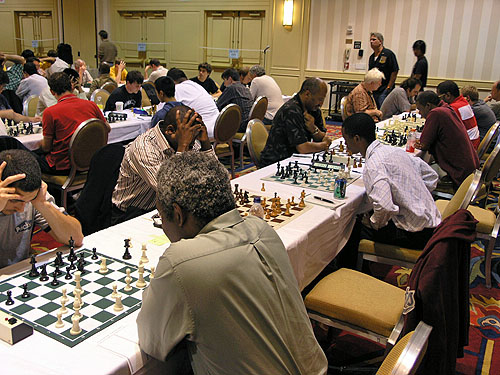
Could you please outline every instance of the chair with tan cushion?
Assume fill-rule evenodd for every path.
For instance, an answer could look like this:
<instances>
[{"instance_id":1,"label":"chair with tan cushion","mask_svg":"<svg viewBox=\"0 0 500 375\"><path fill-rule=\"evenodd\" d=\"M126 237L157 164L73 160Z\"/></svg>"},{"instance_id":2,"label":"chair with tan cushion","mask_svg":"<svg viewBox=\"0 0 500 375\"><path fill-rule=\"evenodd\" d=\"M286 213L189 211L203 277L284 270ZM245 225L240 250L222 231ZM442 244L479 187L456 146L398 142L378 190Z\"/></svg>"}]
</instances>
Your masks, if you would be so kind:
<instances>
[{"instance_id":1,"label":"chair with tan cushion","mask_svg":"<svg viewBox=\"0 0 500 375\"><path fill-rule=\"evenodd\" d=\"M345 120L347 116L346 109L346 104L347 96L343 96L340 102L340 109L342 120L343 121Z\"/></svg>"},{"instance_id":2,"label":"chair with tan cushion","mask_svg":"<svg viewBox=\"0 0 500 375\"><path fill-rule=\"evenodd\" d=\"M70 171L69 175L58 175L42 174L42 179L48 184L60 190L62 198L62 204L67 210L67 193L71 191L82 189L86 181L91 159L96 152L107 144L108 138L108 128L102 120L96 118L92 118L81 123L72 135L69 146L70 166Z\"/></svg>"},{"instance_id":3,"label":"chair with tan cushion","mask_svg":"<svg viewBox=\"0 0 500 375\"><path fill-rule=\"evenodd\" d=\"M111 94L117 87L118 89L118 83L109 81L105 83L100 87L100 89L108 91Z\"/></svg>"},{"instance_id":4,"label":"chair with tan cushion","mask_svg":"<svg viewBox=\"0 0 500 375\"><path fill-rule=\"evenodd\" d=\"M261 120L257 119L249 120L246 131L246 137L247 145L252 162L258 167L260 162L260 155L266 144L268 136L268 132Z\"/></svg>"},{"instance_id":5,"label":"chair with tan cushion","mask_svg":"<svg viewBox=\"0 0 500 375\"><path fill-rule=\"evenodd\" d=\"M23 115L31 117L33 117L36 115L36 111L39 99L39 95L31 95L27 98L26 98L23 104Z\"/></svg>"},{"instance_id":6,"label":"chair with tan cushion","mask_svg":"<svg viewBox=\"0 0 500 375\"><path fill-rule=\"evenodd\" d=\"M99 104L99 97L101 102L102 108L100 109L105 109L106 103L110 95L111 94L107 91L102 89L95 89L91 95L91 96L90 100L97 104Z\"/></svg>"},{"instance_id":7,"label":"chair with tan cushion","mask_svg":"<svg viewBox=\"0 0 500 375\"><path fill-rule=\"evenodd\" d=\"M214 128L214 148L215 152L218 157L229 156L231 157L231 173L233 179L234 177L235 167L234 158L233 139L239 127L241 120L241 108L236 104L230 104L224 107L217 117Z\"/></svg>"},{"instance_id":8,"label":"chair with tan cushion","mask_svg":"<svg viewBox=\"0 0 500 375\"><path fill-rule=\"evenodd\" d=\"M477 151L480 162L482 160L486 160L489 155L487 152L491 144L498 134L500 129L499 125L500 123L498 120L497 122L492 125L488 131L488 132L482 140L479 146Z\"/></svg>"},{"instance_id":9,"label":"chair with tan cushion","mask_svg":"<svg viewBox=\"0 0 500 375\"><path fill-rule=\"evenodd\" d=\"M268 102L267 97L263 96L258 96L254 102L250 111L248 120L257 119L263 121L267 110ZM240 144L239 162L240 160L240 168L243 168L244 163L243 162L244 148L246 144L246 133L241 132L237 132L233 139L233 144Z\"/></svg>"},{"instance_id":10,"label":"chair with tan cushion","mask_svg":"<svg viewBox=\"0 0 500 375\"><path fill-rule=\"evenodd\" d=\"M142 97L141 106L142 107L146 107L151 106L151 102L144 88L142 87L140 88Z\"/></svg>"},{"instance_id":11,"label":"chair with tan cushion","mask_svg":"<svg viewBox=\"0 0 500 375\"><path fill-rule=\"evenodd\" d=\"M480 189L475 198L476 201L483 201L484 203L483 207L486 207L486 202L495 178L500 170L500 144L497 144L494 149L488 156L485 162L482 167L481 185Z\"/></svg>"},{"instance_id":12,"label":"chair with tan cushion","mask_svg":"<svg viewBox=\"0 0 500 375\"><path fill-rule=\"evenodd\" d=\"M403 247L375 242L370 240L361 239L358 249L359 259L358 270L363 260L412 268L422 251L422 249L411 249ZM447 205L446 215L442 219L454 213L461 208L467 208L477 192L480 183L481 175L481 171L477 170L474 174L469 175L460 186L456 193L450 201L443 200ZM443 216L443 211L441 211L443 204L439 200L435 203Z\"/></svg>"}]
</instances>

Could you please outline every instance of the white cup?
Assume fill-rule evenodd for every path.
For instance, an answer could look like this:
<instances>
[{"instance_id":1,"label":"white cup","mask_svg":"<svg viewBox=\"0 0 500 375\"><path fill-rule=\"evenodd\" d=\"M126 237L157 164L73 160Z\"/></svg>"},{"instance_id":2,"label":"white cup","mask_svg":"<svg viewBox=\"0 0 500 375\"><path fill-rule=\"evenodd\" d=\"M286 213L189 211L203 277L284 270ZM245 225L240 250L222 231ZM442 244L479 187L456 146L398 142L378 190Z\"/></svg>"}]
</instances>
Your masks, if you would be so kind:
<instances>
[{"instance_id":1,"label":"white cup","mask_svg":"<svg viewBox=\"0 0 500 375\"><path fill-rule=\"evenodd\" d=\"M124 103L120 101L118 101L115 103L116 109L116 111L123 111L123 107Z\"/></svg>"}]
</instances>

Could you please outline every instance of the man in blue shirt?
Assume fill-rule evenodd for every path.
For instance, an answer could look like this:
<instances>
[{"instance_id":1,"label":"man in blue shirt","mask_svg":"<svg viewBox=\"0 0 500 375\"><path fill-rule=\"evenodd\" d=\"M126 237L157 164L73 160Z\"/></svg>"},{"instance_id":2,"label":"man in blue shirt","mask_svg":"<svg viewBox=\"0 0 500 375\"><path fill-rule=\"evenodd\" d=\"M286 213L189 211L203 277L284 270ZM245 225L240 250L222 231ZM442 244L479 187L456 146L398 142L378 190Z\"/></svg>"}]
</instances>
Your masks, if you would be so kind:
<instances>
[{"instance_id":1,"label":"man in blue shirt","mask_svg":"<svg viewBox=\"0 0 500 375\"><path fill-rule=\"evenodd\" d=\"M175 83L172 78L166 76L158 78L155 82L155 86L158 93L158 97L161 102L165 103L163 107L159 110L156 113L153 117L151 123L151 128L155 126L159 121L164 119L169 110L173 107L179 105L183 104L175 99Z\"/></svg>"}]
</instances>

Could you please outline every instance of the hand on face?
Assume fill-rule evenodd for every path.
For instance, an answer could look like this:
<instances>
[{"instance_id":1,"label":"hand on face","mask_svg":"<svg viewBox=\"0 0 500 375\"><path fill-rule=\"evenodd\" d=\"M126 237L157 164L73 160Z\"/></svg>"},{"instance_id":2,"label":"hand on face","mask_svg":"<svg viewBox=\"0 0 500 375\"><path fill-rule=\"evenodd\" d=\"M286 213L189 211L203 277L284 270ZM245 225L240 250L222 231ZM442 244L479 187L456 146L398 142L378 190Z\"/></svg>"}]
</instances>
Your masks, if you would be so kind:
<instances>
[{"instance_id":1,"label":"hand on face","mask_svg":"<svg viewBox=\"0 0 500 375\"><path fill-rule=\"evenodd\" d=\"M8 177L4 180L0 177L0 211L2 211L10 200L17 199L19 200L23 198L22 196L16 193L16 188L7 186L13 183L13 182L21 180L27 176L24 174L18 174ZM5 160L0 166L0 176L1 176L6 166Z\"/></svg>"},{"instance_id":2,"label":"hand on face","mask_svg":"<svg viewBox=\"0 0 500 375\"><path fill-rule=\"evenodd\" d=\"M312 133L314 132L316 128L315 124L315 120L313 116L306 111L304 111L304 119L307 129Z\"/></svg>"},{"instance_id":3,"label":"hand on face","mask_svg":"<svg viewBox=\"0 0 500 375\"><path fill-rule=\"evenodd\" d=\"M177 151L183 152L189 150L193 145L195 140L200 136L200 132L202 131L202 127L206 129L204 125L202 126L199 122L201 119L196 112L193 116L190 115L194 112L192 110L188 110L181 122L180 115L180 111L177 111L176 116L177 129L175 134L177 141L178 146Z\"/></svg>"}]
</instances>

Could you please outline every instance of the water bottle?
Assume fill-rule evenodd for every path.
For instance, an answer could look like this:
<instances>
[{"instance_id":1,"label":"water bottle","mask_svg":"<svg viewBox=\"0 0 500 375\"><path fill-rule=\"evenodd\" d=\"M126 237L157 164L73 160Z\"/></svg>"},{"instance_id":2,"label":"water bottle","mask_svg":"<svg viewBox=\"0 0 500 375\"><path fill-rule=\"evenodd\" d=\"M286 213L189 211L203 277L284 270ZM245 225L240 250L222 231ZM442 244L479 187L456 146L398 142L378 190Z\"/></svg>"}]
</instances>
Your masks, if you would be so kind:
<instances>
[{"instance_id":1,"label":"water bottle","mask_svg":"<svg viewBox=\"0 0 500 375\"><path fill-rule=\"evenodd\" d=\"M98 96L96 99L96 103L99 108L99 109L103 110L104 109L103 100L102 102L102 97Z\"/></svg>"},{"instance_id":2,"label":"water bottle","mask_svg":"<svg viewBox=\"0 0 500 375\"><path fill-rule=\"evenodd\" d=\"M257 196L258 197L254 197L254 202L249 211L249 214L263 219L265 214L264 209L261 204L261 198Z\"/></svg>"}]
</instances>

